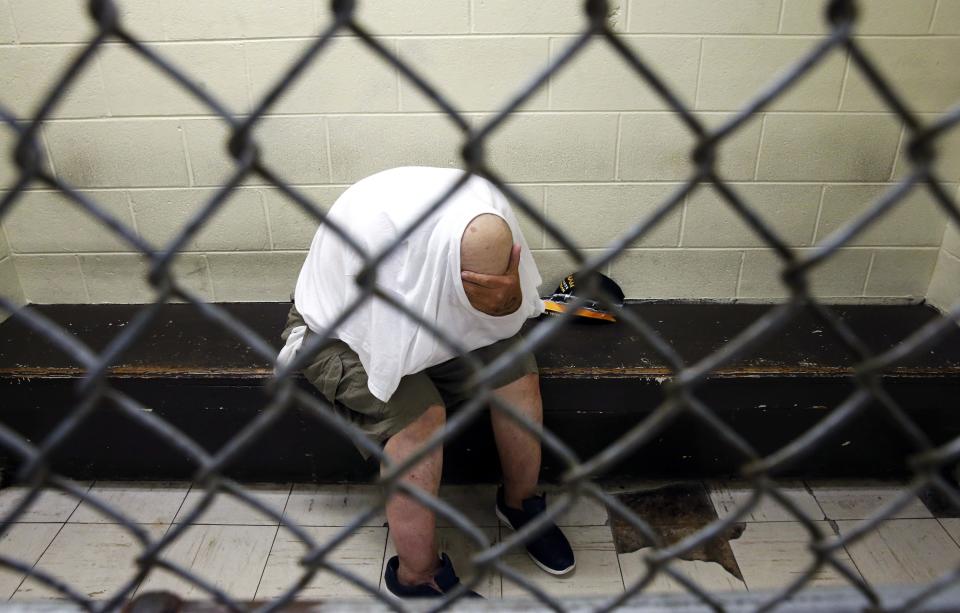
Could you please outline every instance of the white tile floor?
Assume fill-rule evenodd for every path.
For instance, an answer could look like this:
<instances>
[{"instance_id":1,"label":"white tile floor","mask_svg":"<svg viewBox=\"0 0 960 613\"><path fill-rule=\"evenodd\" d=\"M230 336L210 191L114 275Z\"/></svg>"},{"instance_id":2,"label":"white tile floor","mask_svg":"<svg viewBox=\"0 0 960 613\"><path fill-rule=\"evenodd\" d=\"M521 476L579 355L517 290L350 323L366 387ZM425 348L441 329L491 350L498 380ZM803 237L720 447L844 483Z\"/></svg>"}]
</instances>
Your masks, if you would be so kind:
<instances>
[{"instance_id":1,"label":"white tile floor","mask_svg":"<svg viewBox=\"0 0 960 613\"><path fill-rule=\"evenodd\" d=\"M166 552L165 557L239 599L274 599L303 576L298 561L307 549L289 529L231 496L220 494ZM91 506L56 492L45 492L0 539L0 554L23 560L58 577L93 598L105 598L134 577L133 562L141 548L135 537ZM878 530L843 550L837 556L850 570L874 585L927 583L960 563L960 519L934 517L921 501L915 498ZM671 567L711 590L755 590L781 587L807 568L812 557L806 547L810 533L790 512L769 498L744 515L745 530L729 543L743 577L742 582L714 562L678 560ZM505 561L544 590L557 595L613 594L643 577L645 550L617 554L605 509L585 500L563 515L560 523L577 552L578 570L561 579L543 573L521 552L511 553ZM378 489L363 485L255 484L247 489L267 506L300 524L317 543L330 539L354 515L376 501ZM868 482L784 482L784 493L826 535L845 534L902 491L896 484ZM99 482L84 484L90 493L122 511L155 539L174 528L200 501L203 493L184 483L131 483ZM332 559L373 586L382 589L383 562L394 553L382 512L378 512L333 552ZM491 543L510 536L509 529L499 526L492 511L494 486L443 486L441 496L479 525ZM307 599L363 597L363 590L329 571L320 571L309 580L299 598ZM468 559L479 547L441 519L437 537L464 580L473 576ZM0 596L18 600L57 598L58 593L11 570L0 570ZM749 491L742 483L708 483L709 498L719 517L728 516L749 499ZM155 568L137 590L169 589L189 598L206 598L205 593L168 571ZM519 595L523 590L511 580L488 575L476 588L486 597ZM10 511L22 498L24 491L15 487L0 490L0 513ZM841 585L845 581L835 569L821 568L812 580L815 586ZM656 578L651 591L677 592L683 588L666 576ZM654 483L610 486L612 492L653 487Z\"/></svg>"}]
</instances>

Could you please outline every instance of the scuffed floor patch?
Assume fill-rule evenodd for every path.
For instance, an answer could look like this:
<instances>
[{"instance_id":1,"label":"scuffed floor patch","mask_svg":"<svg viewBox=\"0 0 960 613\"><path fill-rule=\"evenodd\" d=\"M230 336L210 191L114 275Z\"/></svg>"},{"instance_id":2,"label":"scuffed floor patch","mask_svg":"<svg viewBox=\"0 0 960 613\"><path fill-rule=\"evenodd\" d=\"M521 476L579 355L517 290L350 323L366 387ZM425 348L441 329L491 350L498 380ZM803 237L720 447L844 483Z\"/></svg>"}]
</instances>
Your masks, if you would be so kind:
<instances>
[{"instance_id":1,"label":"scuffed floor patch","mask_svg":"<svg viewBox=\"0 0 960 613\"><path fill-rule=\"evenodd\" d=\"M617 498L659 533L668 546L676 543L719 519L706 490L700 482L671 484L656 488L615 494ZM743 577L728 541L741 537L746 525L738 522L713 539L681 556L682 560L710 562L716 563L727 573L741 581ZM655 545L630 524L611 513L611 527L615 546L618 554L631 553Z\"/></svg>"}]
</instances>

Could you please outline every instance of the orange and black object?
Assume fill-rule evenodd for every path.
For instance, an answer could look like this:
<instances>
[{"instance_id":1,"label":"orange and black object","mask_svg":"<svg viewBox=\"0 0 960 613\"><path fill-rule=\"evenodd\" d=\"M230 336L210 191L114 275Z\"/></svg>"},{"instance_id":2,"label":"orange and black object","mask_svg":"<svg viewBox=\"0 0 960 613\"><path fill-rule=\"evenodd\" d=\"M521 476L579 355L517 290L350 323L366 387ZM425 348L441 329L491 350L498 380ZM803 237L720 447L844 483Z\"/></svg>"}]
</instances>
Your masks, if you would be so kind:
<instances>
[{"instance_id":1,"label":"orange and black object","mask_svg":"<svg viewBox=\"0 0 960 613\"><path fill-rule=\"evenodd\" d=\"M624 293L617 283L608 277L600 273L595 273L596 279L595 288L588 288L586 281L578 285L576 274L572 274L562 279L558 287L550 297L544 299L545 308L548 312L559 313L567 312L574 301L580 298L585 298L586 302L573 313L577 316L593 320L615 322L616 318L608 309L604 308L598 297L603 295L605 303L612 303L622 307L624 300Z\"/></svg>"}]
</instances>

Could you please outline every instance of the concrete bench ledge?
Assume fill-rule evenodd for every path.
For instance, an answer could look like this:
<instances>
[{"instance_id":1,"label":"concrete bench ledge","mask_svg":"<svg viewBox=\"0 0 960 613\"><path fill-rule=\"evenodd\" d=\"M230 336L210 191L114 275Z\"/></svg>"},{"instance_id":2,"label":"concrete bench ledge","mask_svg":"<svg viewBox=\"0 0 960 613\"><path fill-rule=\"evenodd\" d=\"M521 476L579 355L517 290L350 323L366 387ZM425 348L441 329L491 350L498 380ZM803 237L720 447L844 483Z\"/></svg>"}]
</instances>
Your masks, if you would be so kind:
<instances>
[{"instance_id":1,"label":"concrete bench ledge","mask_svg":"<svg viewBox=\"0 0 960 613\"><path fill-rule=\"evenodd\" d=\"M139 400L212 451L218 448L261 410L268 400L261 388L272 369L239 339L210 322L188 304L165 305L143 338L110 369L111 383ZM638 334L624 324L584 323L573 324L538 351L547 426L584 458L588 458L649 415L663 399L662 384L672 372ZM852 358L821 324L805 313L783 328L751 356L716 371L696 395L763 453L771 453L814 425L851 392ZM0 420L37 442L73 407L72 389L84 372L65 355L12 319L0 324ZM97 411L56 455L56 469L79 478L189 478L194 468L151 433L107 410ZM363 480L375 473L377 467L362 462L351 445L300 411L292 411L262 438L251 455L231 467L235 477L254 480L313 479L322 481ZM929 351L885 374L884 386L934 440L946 440L960 432L960 417L952 406L960 389L960 330ZM905 473L906 440L875 411L869 411L786 474L792 476L893 476ZM740 460L708 428L685 416L612 471L614 476L661 478L735 475ZM719 349L772 307L768 305L637 303L627 306L648 323L690 364ZM925 305L839 306L833 308L875 353L891 347L938 314ZM142 306L134 305L53 305L32 307L60 324L96 351L104 348ZM447 478L462 481L496 478L497 466L487 420L481 420L447 447ZM277 347L289 305L281 303L246 303L220 305ZM545 457L545 476L556 476L564 470L553 457Z\"/></svg>"}]
</instances>

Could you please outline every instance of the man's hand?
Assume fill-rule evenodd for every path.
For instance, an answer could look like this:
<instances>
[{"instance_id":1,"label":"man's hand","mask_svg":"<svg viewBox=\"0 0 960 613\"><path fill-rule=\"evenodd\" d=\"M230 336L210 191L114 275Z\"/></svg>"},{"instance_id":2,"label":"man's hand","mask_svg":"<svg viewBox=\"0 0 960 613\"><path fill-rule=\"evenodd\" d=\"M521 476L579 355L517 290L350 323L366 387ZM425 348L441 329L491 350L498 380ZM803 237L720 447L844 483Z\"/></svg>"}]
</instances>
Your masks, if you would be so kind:
<instances>
[{"instance_id":1,"label":"man's hand","mask_svg":"<svg viewBox=\"0 0 960 613\"><path fill-rule=\"evenodd\" d=\"M480 311L493 316L503 316L515 312L520 306L522 302L522 295L519 276L519 267L521 246L514 243L506 272L502 275L495 275L483 274L470 271L461 271L461 277L465 292L472 306Z\"/></svg>"}]
</instances>

